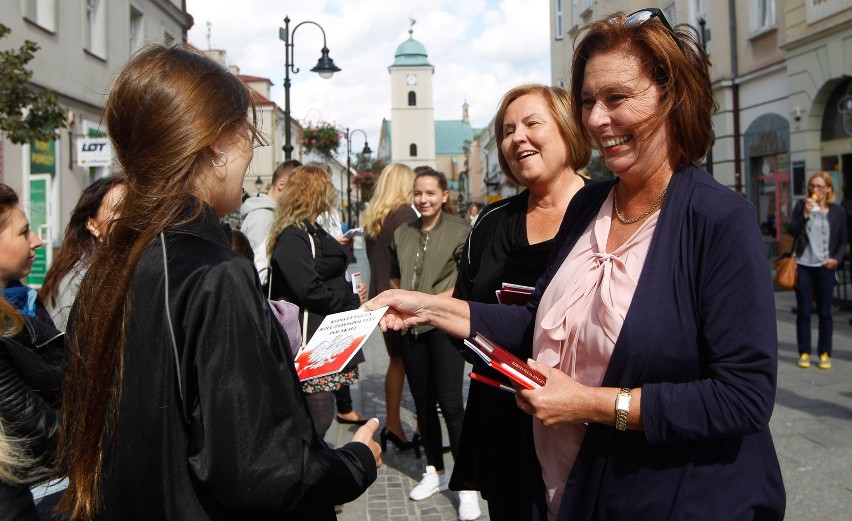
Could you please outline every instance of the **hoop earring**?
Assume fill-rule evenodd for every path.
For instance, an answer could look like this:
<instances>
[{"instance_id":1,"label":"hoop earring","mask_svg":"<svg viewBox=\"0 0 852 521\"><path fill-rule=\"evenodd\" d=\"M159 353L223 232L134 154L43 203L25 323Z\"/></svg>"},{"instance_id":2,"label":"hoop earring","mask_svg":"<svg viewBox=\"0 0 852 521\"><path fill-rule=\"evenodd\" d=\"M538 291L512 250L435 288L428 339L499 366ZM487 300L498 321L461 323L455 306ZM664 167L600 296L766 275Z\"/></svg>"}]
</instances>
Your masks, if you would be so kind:
<instances>
[{"instance_id":1,"label":"hoop earring","mask_svg":"<svg viewBox=\"0 0 852 521\"><path fill-rule=\"evenodd\" d=\"M215 163L215 159L211 159L213 166L217 168L221 168L227 165L228 161L228 157L226 153L222 151L221 150L218 154L224 156L224 161L220 164Z\"/></svg>"}]
</instances>

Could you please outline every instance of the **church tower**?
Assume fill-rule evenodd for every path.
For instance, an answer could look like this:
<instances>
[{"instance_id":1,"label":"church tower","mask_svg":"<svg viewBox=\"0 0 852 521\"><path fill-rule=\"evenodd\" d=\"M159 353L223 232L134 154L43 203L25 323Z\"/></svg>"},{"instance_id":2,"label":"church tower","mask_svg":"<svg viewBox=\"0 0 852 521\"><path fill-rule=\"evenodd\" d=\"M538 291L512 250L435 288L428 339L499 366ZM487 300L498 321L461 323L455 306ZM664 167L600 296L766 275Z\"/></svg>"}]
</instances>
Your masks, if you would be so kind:
<instances>
[{"instance_id":1,"label":"church tower","mask_svg":"<svg viewBox=\"0 0 852 521\"><path fill-rule=\"evenodd\" d=\"M398 46L395 53L395 62L388 68L391 79L391 122L390 143L391 161L405 164L413 168L423 165L435 168L436 164L435 128L432 81L434 68L428 61L427 53L424 45L413 39L413 30L409 29L409 39Z\"/></svg>"}]
</instances>

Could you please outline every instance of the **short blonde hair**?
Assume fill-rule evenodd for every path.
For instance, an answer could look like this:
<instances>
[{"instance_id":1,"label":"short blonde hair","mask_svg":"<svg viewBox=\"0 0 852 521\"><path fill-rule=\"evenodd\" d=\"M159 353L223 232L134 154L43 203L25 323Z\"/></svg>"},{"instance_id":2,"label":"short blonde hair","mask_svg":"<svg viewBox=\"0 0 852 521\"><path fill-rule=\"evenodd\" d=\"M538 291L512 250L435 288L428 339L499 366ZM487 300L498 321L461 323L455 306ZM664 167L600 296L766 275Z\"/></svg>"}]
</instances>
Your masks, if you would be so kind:
<instances>
[{"instance_id":1,"label":"short blonde hair","mask_svg":"<svg viewBox=\"0 0 852 521\"><path fill-rule=\"evenodd\" d=\"M377 181L368 207L361 215L365 236L373 238L378 237L382 229L385 220L391 213L404 206L411 205L413 201L413 183L415 175L412 169L406 165L399 163L393 163L386 166L382 171Z\"/></svg>"},{"instance_id":2,"label":"short blonde hair","mask_svg":"<svg viewBox=\"0 0 852 521\"><path fill-rule=\"evenodd\" d=\"M834 202L836 195L834 186L832 176L829 172L825 171L821 171L813 174L808 180L807 185L809 186L811 182L815 179L820 178L825 182L827 187L826 202L830 204ZM809 188L808 190L809 194L811 193Z\"/></svg>"},{"instance_id":3,"label":"short blonde hair","mask_svg":"<svg viewBox=\"0 0 852 521\"><path fill-rule=\"evenodd\" d=\"M538 84L526 84L514 88L507 92L502 99L495 118L494 131L498 154L498 161L503 173L516 184L521 184L511 171L502 149L502 141L504 137L504 121L509 105L524 95L532 94L540 96L544 99L547 106L559 129L567 154L567 166L577 170L585 166L589 162L591 155L591 139L581 128L573 118L572 103L570 93L563 88Z\"/></svg>"}]
</instances>

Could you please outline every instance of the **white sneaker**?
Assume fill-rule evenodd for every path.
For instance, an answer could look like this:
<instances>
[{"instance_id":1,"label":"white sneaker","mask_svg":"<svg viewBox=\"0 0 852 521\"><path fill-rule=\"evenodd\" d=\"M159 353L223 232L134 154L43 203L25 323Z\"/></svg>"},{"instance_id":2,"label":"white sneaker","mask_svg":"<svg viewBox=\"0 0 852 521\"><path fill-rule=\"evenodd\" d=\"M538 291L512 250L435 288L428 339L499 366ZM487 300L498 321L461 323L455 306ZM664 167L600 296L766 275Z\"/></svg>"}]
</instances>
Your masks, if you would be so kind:
<instances>
[{"instance_id":1,"label":"white sneaker","mask_svg":"<svg viewBox=\"0 0 852 521\"><path fill-rule=\"evenodd\" d=\"M459 501L458 516L460 521L471 521L477 519L481 516L481 511L478 502L478 495L476 491L467 490L469 491L459 491Z\"/></svg>"},{"instance_id":2,"label":"white sneaker","mask_svg":"<svg viewBox=\"0 0 852 521\"><path fill-rule=\"evenodd\" d=\"M427 465L426 471L418 485L413 488L409 495L410 499L417 501L425 499L440 491L447 490L450 476L446 472L440 476L433 465Z\"/></svg>"}]
</instances>

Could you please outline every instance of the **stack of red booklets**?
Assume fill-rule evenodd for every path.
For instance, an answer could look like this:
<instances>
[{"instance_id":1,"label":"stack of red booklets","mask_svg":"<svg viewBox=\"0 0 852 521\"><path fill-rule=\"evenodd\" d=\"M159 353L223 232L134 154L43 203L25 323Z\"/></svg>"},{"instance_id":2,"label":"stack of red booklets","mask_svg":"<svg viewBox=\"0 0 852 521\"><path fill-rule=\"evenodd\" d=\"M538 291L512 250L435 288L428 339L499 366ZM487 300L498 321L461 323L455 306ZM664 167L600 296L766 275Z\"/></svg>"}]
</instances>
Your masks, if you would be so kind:
<instances>
[{"instance_id":1,"label":"stack of red booklets","mask_svg":"<svg viewBox=\"0 0 852 521\"><path fill-rule=\"evenodd\" d=\"M514 284L503 282L501 289L496 291L498 302L502 304L511 305L525 306L529 300L534 290L533 287Z\"/></svg>"},{"instance_id":2,"label":"stack of red booklets","mask_svg":"<svg viewBox=\"0 0 852 521\"><path fill-rule=\"evenodd\" d=\"M464 341L465 345L484 360L487 364L521 386L527 389L537 389L545 386L546 378L540 373L533 369L529 365L484 336L480 333L476 333L473 338Z\"/></svg>"}]
</instances>

